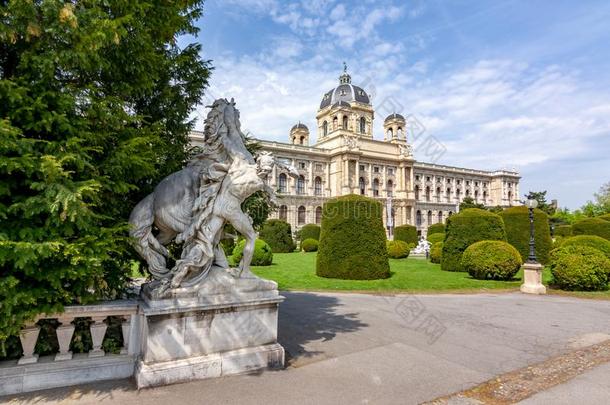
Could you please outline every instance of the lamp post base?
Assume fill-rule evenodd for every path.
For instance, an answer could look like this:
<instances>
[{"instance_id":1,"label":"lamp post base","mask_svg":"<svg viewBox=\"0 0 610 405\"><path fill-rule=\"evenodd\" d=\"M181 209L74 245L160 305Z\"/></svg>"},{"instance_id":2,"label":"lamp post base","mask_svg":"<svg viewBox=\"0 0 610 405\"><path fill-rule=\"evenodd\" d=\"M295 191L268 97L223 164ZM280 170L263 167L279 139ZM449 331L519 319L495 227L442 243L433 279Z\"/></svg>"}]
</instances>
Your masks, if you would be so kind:
<instances>
[{"instance_id":1,"label":"lamp post base","mask_svg":"<svg viewBox=\"0 0 610 405\"><path fill-rule=\"evenodd\" d=\"M525 263L523 266L523 277L524 283L520 287L520 291L524 293L533 294L546 294L546 287L542 283L542 272L543 266L538 263Z\"/></svg>"}]
</instances>

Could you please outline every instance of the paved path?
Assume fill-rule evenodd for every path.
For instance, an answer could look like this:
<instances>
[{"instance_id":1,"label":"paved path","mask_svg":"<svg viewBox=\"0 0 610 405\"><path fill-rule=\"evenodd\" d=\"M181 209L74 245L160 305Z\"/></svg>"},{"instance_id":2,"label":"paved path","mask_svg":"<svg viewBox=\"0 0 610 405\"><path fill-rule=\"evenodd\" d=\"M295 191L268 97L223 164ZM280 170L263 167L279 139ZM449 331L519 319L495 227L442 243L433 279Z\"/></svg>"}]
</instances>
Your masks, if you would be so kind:
<instances>
[{"instance_id":1,"label":"paved path","mask_svg":"<svg viewBox=\"0 0 610 405\"><path fill-rule=\"evenodd\" d=\"M597 301L555 296L530 296L517 293L468 295L425 295L388 297L362 294L284 293L287 299L280 307L279 339L289 354L289 367L284 370L195 382L138 391L127 381L106 383L46 391L17 397L14 402L39 403L66 403L74 401L81 403L160 404L165 405L199 403L222 404L367 404L415 404L460 391L481 383L495 376L610 337L610 301ZM573 380L565 385L531 398L532 403L548 403L543 395L566 396L561 392L577 382ZM609 369L601 367L581 376L592 384Z\"/></svg>"}]
</instances>

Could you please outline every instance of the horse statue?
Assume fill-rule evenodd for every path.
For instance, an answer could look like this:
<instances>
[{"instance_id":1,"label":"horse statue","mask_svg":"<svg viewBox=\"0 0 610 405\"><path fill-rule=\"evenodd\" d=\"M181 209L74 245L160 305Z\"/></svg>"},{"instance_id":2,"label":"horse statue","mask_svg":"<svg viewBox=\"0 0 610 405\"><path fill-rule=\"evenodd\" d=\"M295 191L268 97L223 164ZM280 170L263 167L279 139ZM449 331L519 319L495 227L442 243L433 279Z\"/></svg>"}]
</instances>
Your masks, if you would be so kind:
<instances>
[{"instance_id":1,"label":"horse statue","mask_svg":"<svg viewBox=\"0 0 610 405\"><path fill-rule=\"evenodd\" d=\"M130 235L134 240L134 248L146 262L153 277L161 282L157 294L162 295L170 289L193 286L204 280L213 265L226 269L234 277L251 276L250 267L257 235L252 225L252 220L241 208L241 204L247 197L260 190L268 194L271 201L277 202L275 191L266 183L274 165L284 169L292 176L298 176L298 172L290 165L275 159L270 153L262 153L256 161L245 145L246 139L240 128L239 113L233 100L219 99L213 103L205 121L203 151L187 164L185 168L166 177L155 187L154 191L137 204L130 215L129 222L131 226ZM243 256L236 271L231 270L220 243L225 223L229 223L246 239ZM171 269L167 268L168 251L166 246L173 241L183 244L181 256Z\"/></svg>"}]
</instances>

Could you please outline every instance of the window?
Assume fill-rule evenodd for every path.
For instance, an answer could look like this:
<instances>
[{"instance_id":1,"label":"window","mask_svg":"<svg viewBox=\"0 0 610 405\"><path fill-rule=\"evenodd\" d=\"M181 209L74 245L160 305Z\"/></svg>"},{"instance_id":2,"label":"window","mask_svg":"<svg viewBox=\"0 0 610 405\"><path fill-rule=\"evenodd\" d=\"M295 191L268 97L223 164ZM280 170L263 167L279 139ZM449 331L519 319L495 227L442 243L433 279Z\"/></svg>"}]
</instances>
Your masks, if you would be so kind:
<instances>
[{"instance_id":1,"label":"window","mask_svg":"<svg viewBox=\"0 0 610 405\"><path fill-rule=\"evenodd\" d=\"M475 182L475 187L478 187L479 186L479 182L477 182L479 181Z\"/></svg>"},{"instance_id":2,"label":"window","mask_svg":"<svg viewBox=\"0 0 610 405\"><path fill-rule=\"evenodd\" d=\"M306 220L306 209L304 206L300 206L298 209L298 213L297 220L299 225L305 224Z\"/></svg>"},{"instance_id":3,"label":"window","mask_svg":"<svg viewBox=\"0 0 610 405\"><path fill-rule=\"evenodd\" d=\"M298 177L297 182L297 194L304 194L305 192L305 179L302 175Z\"/></svg>"},{"instance_id":4,"label":"window","mask_svg":"<svg viewBox=\"0 0 610 405\"><path fill-rule=\"evenodd\" d=\"M449 211L448 213L448 217L449 217L453 214L452 211Z\"/></svg>"},{"instance_id":5,"label":"window","mask_svg":"<svg viewBox=\"0 0 610 405\"><path fill-rule=\"evenodd\" d=\"M300 139L300 144L303 145L304 143L304 136L301 136Z\"/></svg>"},{"instance_id":6,"label":"window","mask_svg":"<svg viewBox=\"0 0 610 405\"><path fill-rule=\"evenodd\" d=\"M359 125L360 133L364 134L366 131L366 119L363 117L361 117L359 123Z\"/></svg>"},{"instance_id":7,"label":"window","mask_svg":"<svg viewBox=\"0 0 610 405\"><path fill-rule=\"evenodd\" d=\"M426 201L430 201L430 199L431 195L430 197L431 192L430 191L430 187L426 187L425 192L425 197Z\"/></svg>"},{"instance_id":8,"label":"window","mask_svg":"<svg viewBox=\"0 0 610 405\"><path fill-rule=\"evenodd\" d=\"M431 179L428 175L426 178L426 181L430 181Z\"/></svg>"},{"instance_id":9,"label":"window","mask_svg":"<svg viewBox=\"0 0 610 405\"><path fill-rule=\"evenodd\" d=\"M348 120L347 116L343 116L342 124L343 122L342 128L345 130L349 129L348 128Z\"/></svg>"},{"instance_id":10,"label":"window","mask_svg":"<svg viewBox=\"0 0 610 405\"><path fill-rule=\"evenodd\" d=\"M442 223L443 221L443 213L444 212L440 211L438 213L438 219L437 217L438 223Z\"/></svg>"},{"instance_id":11,"label":"window","mask_svg":"<svg viewBox=\"0 0 610 405\"><path fill-rule=\"evenodd\" d=\"M415 200L419 200L419 195L420 191L419 186L415 186Z\"/></svg>"},{"instance_id":12,"label":"window","mask_svg":"<svg viewBox=\"0 0 610 405\"><path fill-rule=\"evenodd\" d=\"M393 184L392 180L388 180L387 183L387 196L389 197L393 197Z\"/></svg>"},{"instance_id":13,"label":"window","mask_svg":"<svg viewBox=\"0 0 610 405\"><path fill-rule=\"evenodd\" d=\"M323 136L326 136L328 133L328 125L327 121L324 121L322 126L323 128Z\"/></svg>"},{"instance_id":14,"label":"window","mask_svg":"<svg viewBox=\"0 0 610 405\"><path fill-rule=\"evenodd\" d=\"M359 169L360 171L364 171L365 170L365 166L363 165L359 165Z\"/></svg>"},{"instance_id":15,"label":"window","mask_svg":"<svg viewBox=\"0 0 610 405\"><path fill-rule=\"evenodd\" d=\"M359 180L359 185L360 193L361 195L365 195L365 182L363 177L360 177Z\"/></svg>"},{"instance_id":16,"label":"window","mask_svg":"<svg viewBox=\"0 0 610 405\"><path fill-rule=\"evenodd\" d=\"M322 211L322 207L318 206L315 210L315 222L316 224L320 224L321 223Z\"/></svg>"},{"instance_id":17,"label":"window","mask_svg":"<svg viewBox=\"0 0 610 405\"><path fill-rule=\"evenodd\" d=\"M459 180L457 180L457 184L460 185L461 183L461 181Z\"/></svg>"},{"instance_id":18,"label":"window","mask_svg":"<svg viewBox=\"0 0 610 405\"><path fill-rule=\"evenodd\" d=\"M487 196L487 192L485 190L483 193L483 201L485 204Z\"/></svg>"},{"instance_id":19,"label":"window","mask_svg":"<svg viewBox=\"0 0 610 405\"><path fill-rule=\"evenodd\" d=\"M418 175L416 175L415 178L416 181L419 181L420 180L420 176Z\"/></svg>"},{"instance_id":20,"label":"window","mask_svg":"<svg viewBox=\"0 0 610 405\"><path fill-rule=\"evenodd\" d=\"M315 177L314 182L314 193L319 196L322 195L322 181L320 177Z\"/></svg>"},{"instance_id":21,"label":"window","mask_svg":"<svg viewBox=\"0 0 610 405\"><path fill-rule=\"evenodd\" d=\"M440 187L436 189L436 198L437 202L440 202L441 192L441 191Z\"/></svg>"},{"instance_id":22,"label":"window","mask_svg":"<svg viewBox=\"0 0 610 405\"><path fill-rule=\"evenodd\" d=\"M429 225L433 223L432 220L433 222L433 216L432 211L428 211L427 216L427 224Z\"/></svg>"},{"instance_id":23,"label":"window","mask_svg":"<svg viewBox=\"0 0 610 405\"><path fill-rule=\"evenodd\" d=\"M466 184L467 186L470 185L470 181L466 181Z\"/></svg>"},{"instance_id":24,"label":"window","mask_svg":"<svg viewBox=\"0 0 610 405\"><path fill-rule=\"evenodd\" d=\"M287 178L286 174L282 173L279 176L279 191L282 193L286 193L287 191Z\"/></svg>"},{"instance_id":25,"label":"window","mask_svg":"<svg viewBox=\"0 0 610 405\"><path fill-rule=\"evenodd\" d=\"M299 162L299 168L302 169L306 169L306 163L304 162Z\"/></svg>"},{"instance_id":26,"label":"window","mask_svg":"<svg viewBox=\"0 0 610 405\"><path fill-rule=\"evenodd\" d=\"M394 173L394 169L392 168L388 168L388 175L393 175Z\"/></svg>"},{"instance_id":27,"label":"window","mask_svg":"<svg viewBox=\"0 0 610 405\"><path fill-rule=\"evenodd\" d=\"M374 167L374 173L379 173L380 171L379 167Z\"/></svg>"},{"instance_id":28,"label":"window","mask_svg":"<svg viewBox=\"0 0 610 405\"><path fill-rule=\"evenodd\" d=\"M336 130L338 127L338 120L336 116L333 119L333 125L332 130Z\"/></svg>"},{"instance_id":29,"label":"window","mask_svg":"<svg viewBox=\"0 0 610 405\"><path fill-rule=\"evenodd\" d=\"M378 197L379 195L379 181L378 179L374 179L373 182L373 195L374 197Z\"/></svg>"},{"instance_id":30,"label":"window","mask_svg":"<svg viewBox=\"0 0 610 405\"><path fill-rule=\"evenodd\" d=\"M474 193L474 195L475 203L478 199L478 190L475 190Z\"/></svg>"},{"instance_id":31,"label":"window","mask_svg":"<svg viewBox=\"0 0 610 405\"><path fill-rule=\"evenodd\" d=\"M398 127L397 130L397 136L400 138L404 137L403 136L403 131L402 127Z\"/></svg>"},{"instance_id":32,"label":"window","mask_svg":"<svg viewBox=\"0 0 610 405\"><path fill-rule=\"evenodd\" d=\"M449 178L447 178L446 181L449 185L451 183L451 179Z\"/></svg>"},{"instance_id":33,"label":"window","mask_svg":"<svg viewBox=\"0 0 610 405\"><path fill-rule=\"evenodd\" d=\"M389 139L393 138L393 132L392 128L389 128L387 131L387 136Z\"/></svg>"},{"instance_id":34,"label":"window","mask_svg":"<svg viewBox=\"0 0 610 405\"><path fill-rule=\"evenodd\" d=\"M285 205L281 205L279 208L279 219L285 221L287 220L287 206Z\"/></svg>"},{"instance_id":35,"label":"window","mask_svg":"<svg viewBox=\"0 0 610 405\"><path fill-rule=\"evenodd\" d=\"M318 171L323 171L323 167L322 164L317 163L316 165L315 163L315 170Z\"/></svg>"},{"instance_id":36,"label":"window","mask_svg":"<svg viewBox=\"0 0 610 405\"><path fill-rule=\"evenodd\" d=\"M422 217L421 212L422 211L418 210L416 212L416 224L417 226L421 226L422 222Z\"/></svg>"}]
</instances>

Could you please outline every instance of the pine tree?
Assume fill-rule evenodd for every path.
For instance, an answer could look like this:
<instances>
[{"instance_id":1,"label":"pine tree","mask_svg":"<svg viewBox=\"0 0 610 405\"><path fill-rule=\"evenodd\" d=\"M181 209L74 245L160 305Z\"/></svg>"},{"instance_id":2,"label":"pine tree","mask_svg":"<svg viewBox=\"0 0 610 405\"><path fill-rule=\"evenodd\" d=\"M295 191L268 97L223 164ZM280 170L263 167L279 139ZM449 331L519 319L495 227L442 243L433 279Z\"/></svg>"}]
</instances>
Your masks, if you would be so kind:
<instances>
[{"instance_id":1,"label":"pine tree","mask_svg":"<svg viewBox=\"0 0 610 405\"><path fill-rule=\"evenodd\" d=\"M24 322L37 314L61 311L64 305L117 297L123 292L131 261L135 257L128 240L126 220L132 207L164 176L181 168L187 156L188 133L193 124L188 118L202 96L211 70L209 61L201 60L199 45L178 46L178 37L198 32L193 22L201 15L201 0L173 2L114 0L61 1L57 0L0 1L0 342L17 333Z\"/></svg>"}]
</instances>

